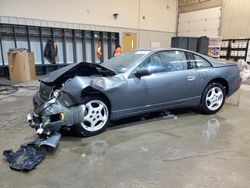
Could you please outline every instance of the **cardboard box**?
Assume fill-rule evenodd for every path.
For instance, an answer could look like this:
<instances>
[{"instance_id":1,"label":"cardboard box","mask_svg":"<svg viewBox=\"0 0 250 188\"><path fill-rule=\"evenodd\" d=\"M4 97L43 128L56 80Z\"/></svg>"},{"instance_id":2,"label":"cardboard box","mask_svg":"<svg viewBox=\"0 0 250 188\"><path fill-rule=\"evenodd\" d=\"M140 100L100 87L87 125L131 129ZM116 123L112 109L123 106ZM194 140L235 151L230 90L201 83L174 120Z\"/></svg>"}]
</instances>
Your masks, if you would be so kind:
<instances>
[{"instance_id":1,"label":"cardboard box","mask_svg":"<svg viewBox=\"0 0 250 188\"><path fill-rule=\"evenodd\" d=\"M15 81L27 81L34 80L36 79L35 62L34 57L34 53L32 52L19 51L15 51L13 52L9 52L8 54L8 58L9 70L10 80Z\"/></svg>"}]
</instances>

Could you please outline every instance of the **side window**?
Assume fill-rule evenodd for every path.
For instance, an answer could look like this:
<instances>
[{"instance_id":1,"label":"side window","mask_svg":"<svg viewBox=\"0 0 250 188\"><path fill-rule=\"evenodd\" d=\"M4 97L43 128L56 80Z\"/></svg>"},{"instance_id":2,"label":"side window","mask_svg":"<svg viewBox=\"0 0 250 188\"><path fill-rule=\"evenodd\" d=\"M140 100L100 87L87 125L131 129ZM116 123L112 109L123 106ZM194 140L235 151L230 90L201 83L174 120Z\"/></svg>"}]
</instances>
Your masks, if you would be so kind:
<instances>
[{"instance_id":1,"label":"side window","mask_svg":"<svg viewBox=\"0 0 250 188\"><path fill-rule=\"evenodd\" d=\"M187 62L186 57L184 52L176 50L172 51L168 51L162 52L161 56L162 58L163 63L167 69L166 71L171 72L169 71L174 71L187 70Z\"/></svg>"},{"instance_id":2,"label":"side window","mask_svg":"<svg viewBox=\"0 0 250 188\"><path fill-rule=\"evenodd\" d=\"M194 54L192 53L186 52L186 53L188 57L187 65L188 63L188 69L195 69L196 67L196 63L194 58Z\"/></svg>"},{"instance_id":3,"label":"side window","mask_svg":"<svg viewBox=\"0 0 250 188\"><path fill-rule=\"evenodd\" d=\"M174 50L176 51L165 51L154 54L147 59L141 64L140 64L138 68L148 69L149 70L153 73L162 72L167 72L183 70L187 70L187 61L185 55L185 53L180 51Z\"/></svg>"},{"instance_id":4,"label":"side window","mask_svg":"<svg viewBox=\"0 0 250 188\"><path fill-rule=\"evenodd\" d=\"M157 52L159 53L154 54L148 58L142 63L140 64L138 68L141 69L147 69L151 71L149 72L155 73L162 72L166 71L164 69L160 55L161 52Z\"/></svg>"},{"instance_id":5,"label":"side window","mask_svg":"<svg viewBox=\"0 0 250 188\"><path fill-rule=\"evenodd\" d=\"M206 68L211 67L210 63L206 60L198 55L195 55L194 53L194 58L196 63L196 67L199 68Z\"/></svg>"}]
</instances>

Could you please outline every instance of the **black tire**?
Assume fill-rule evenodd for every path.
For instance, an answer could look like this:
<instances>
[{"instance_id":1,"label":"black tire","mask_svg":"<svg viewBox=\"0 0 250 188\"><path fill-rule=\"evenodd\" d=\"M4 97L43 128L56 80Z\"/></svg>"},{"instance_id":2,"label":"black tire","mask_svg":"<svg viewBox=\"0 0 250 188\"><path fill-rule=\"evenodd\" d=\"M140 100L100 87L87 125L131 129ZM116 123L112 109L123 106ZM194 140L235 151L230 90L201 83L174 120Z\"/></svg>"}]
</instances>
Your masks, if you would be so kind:
<instances>
[{"instance_id":1,"label":"black tire","mask_svg":"<svg viewBox=\"0 0 250 188\"><path fill-rule=\"evenodd\" d=\"M75 125L71 128L72 132L77 134L77 136L84 137L93 136L101 133L108 127L110 120L110 111L109 107L106 102L102 98L93 96L89 96L85 98L84 99L84 104L87 104L96 101L100 101L101 104L102 102L105 106L102 112L105 113L104 111L107 111L107 121L101 125L101 128L97 130L93 131L94 130L88 130L87 122L86 122L83 117L83 122L82 122L79 124ZM87 108L86 106L86 113L90 113ZM97 112L98 111L94 112L97 113ZM89 129L91 127L90 125ZM100 115L100 112L99 113ZM97 116L98 118L98 115Z\"/></svg>"},{"instance_id":2,"label":"black tire","mask_svg":"<svg viewBox=\"0 0 250 188\"><path fill-rule=\"evenodd\" d=\"M218 83L210 83L206 88L203 93L201 100L200 107L201 112L205 114L214 114L218 112L223 106L225 101L226 93L225 89L222 84ZM217 104L213 106L212 103L209 102L211 97L210 95L213 89L218 92L218 96L220 91L221 93L221 97L217 97L220 98L217 100L218 102ZM213 96L211 100L212 100L216 101L216 96L214 99Z\"/></svg>"}]
</instances>

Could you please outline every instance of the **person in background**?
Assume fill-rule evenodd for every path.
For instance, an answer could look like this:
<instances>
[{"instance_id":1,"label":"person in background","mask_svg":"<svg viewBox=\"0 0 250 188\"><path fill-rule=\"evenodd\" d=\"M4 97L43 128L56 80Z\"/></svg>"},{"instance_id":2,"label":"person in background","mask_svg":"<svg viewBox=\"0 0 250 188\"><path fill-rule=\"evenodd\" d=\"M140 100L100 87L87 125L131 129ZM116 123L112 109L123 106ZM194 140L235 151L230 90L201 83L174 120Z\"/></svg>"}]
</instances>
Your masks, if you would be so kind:
<instances>
[{"instance_id":1,"label":"person in background","mask_svg":"<svg viewBox=\"0 0 250 188\"><path fill-rule=\"evenodd\" d=\"M116 56L122 53L122 49L120 45L118 43L115 48L114 55L115 56Z\"/></svg>"},{"instance_id":2,"label":"person in background","mask_svg":"<svg viewBox=\"0 0 250 188\"><path fill-rule=\"evenodd\" d=\"M97 50L96 54L97 52L97 57L101 60L103 54L102 53L102 45L101 41L98 41Z\"/></svg>"}]
</instances>

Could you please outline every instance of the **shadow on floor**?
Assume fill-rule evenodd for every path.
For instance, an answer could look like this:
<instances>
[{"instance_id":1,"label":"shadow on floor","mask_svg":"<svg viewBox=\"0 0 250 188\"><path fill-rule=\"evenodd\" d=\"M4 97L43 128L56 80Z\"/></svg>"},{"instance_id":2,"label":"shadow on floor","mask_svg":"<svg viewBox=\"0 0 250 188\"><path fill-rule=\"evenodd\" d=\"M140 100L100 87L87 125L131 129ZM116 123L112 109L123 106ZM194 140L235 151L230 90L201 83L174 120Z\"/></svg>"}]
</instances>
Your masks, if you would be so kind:
<instances>
[{"instance_id":1,"label":"shadow on floor","mask_svg":"<svg viewBox=\"0 0 250 188\"><path fill-rule=\"evenodd\" d=\"M178 109L167 111L168 110L163 111L159 111L145 114L131 117L111 122L108 128L108 130L112 130L119 129L136 125L145 124L143 123L148 123L156 121L160 121L164 119L175 119L181 116L181 117L193 114L200 113L198 110L189 108L181 108L183 109ZM78 138L81 137L80 135L68 129L63 129L60 131L63 137L63 140L66 141L67 139L67 137L71 137L70 140L72 140L72 137Z\"/></svg>"}]
</instances>

